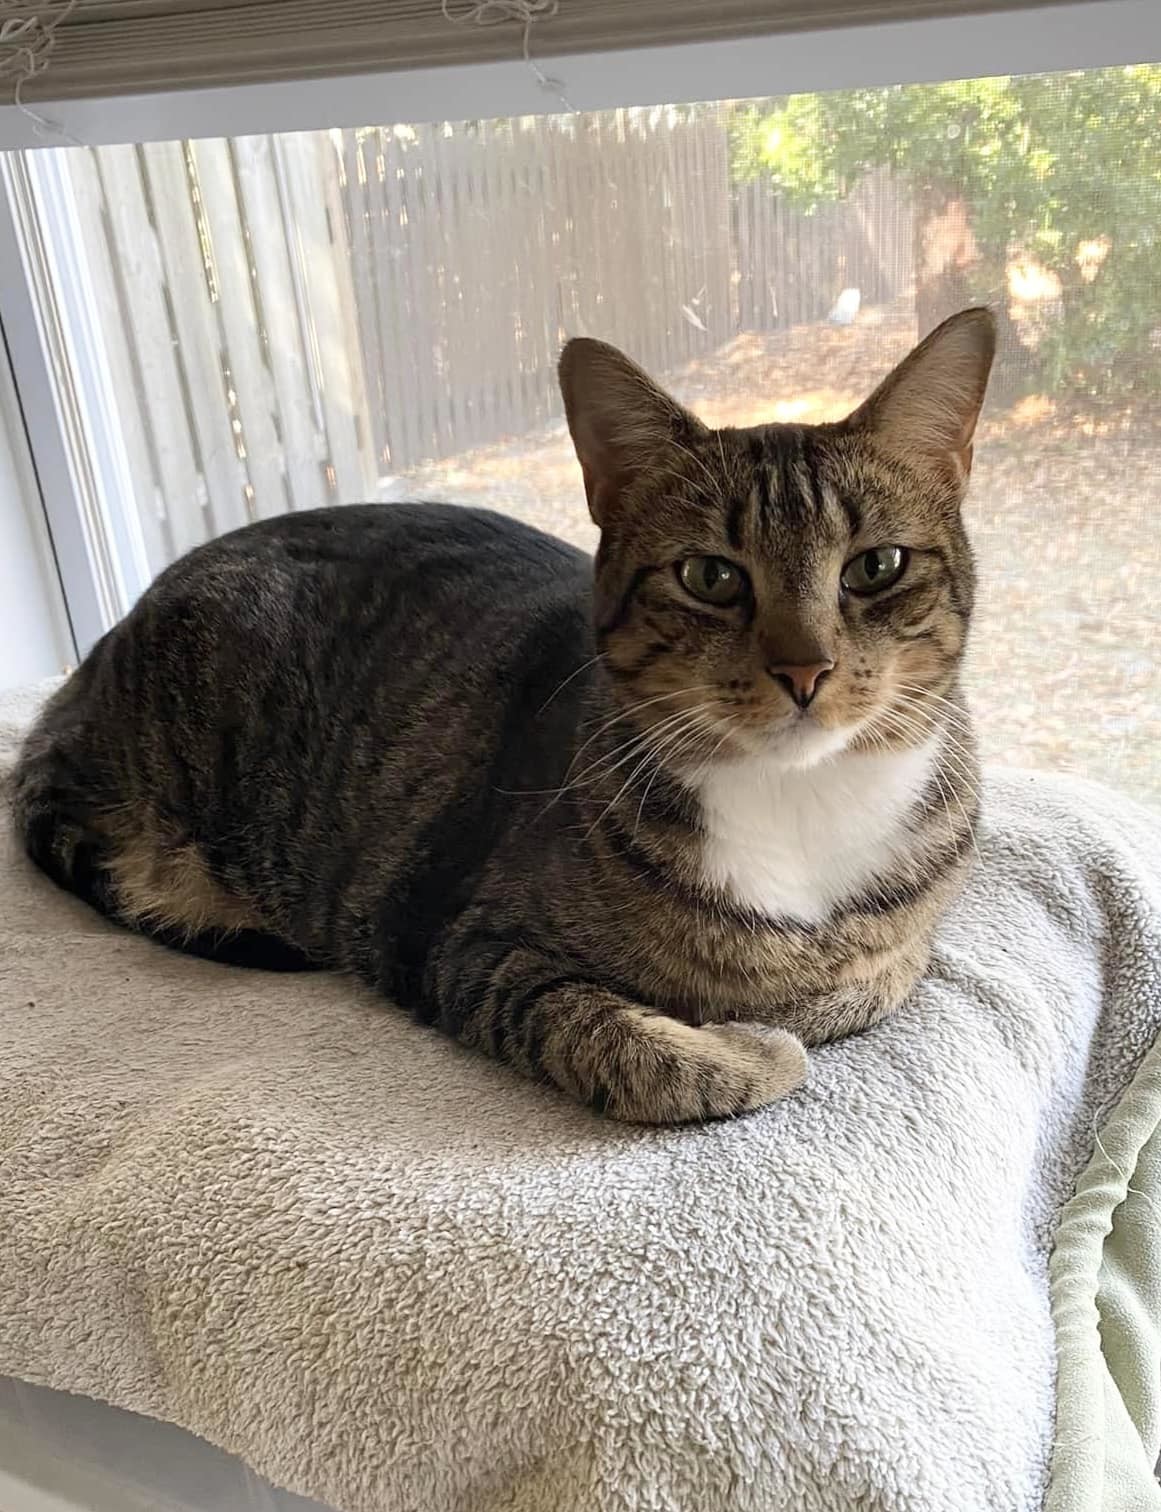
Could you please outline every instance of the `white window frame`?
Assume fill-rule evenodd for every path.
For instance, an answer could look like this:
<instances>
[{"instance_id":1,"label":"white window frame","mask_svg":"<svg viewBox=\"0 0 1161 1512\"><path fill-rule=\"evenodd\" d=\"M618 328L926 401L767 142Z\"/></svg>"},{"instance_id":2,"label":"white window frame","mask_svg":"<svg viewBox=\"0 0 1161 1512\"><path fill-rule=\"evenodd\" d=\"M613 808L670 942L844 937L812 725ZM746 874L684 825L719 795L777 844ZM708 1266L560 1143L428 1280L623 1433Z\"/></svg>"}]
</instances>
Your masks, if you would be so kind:
<instances>
[{"instance_id":1,"label":"white window frame","mask_svg":"<svg viewBox=\"0 0 1161 1512\"><path fill-rule=\"evenodd\" d=\"M560 81L560 94L545 88L523 62L502 62L339 78L54 103L39 110L52 129L12 106L0 107L0 150L77 144L100 145L397 122L402 123L553 113L565 108L561 95L576 109L767 96L800 92L1161 61L1161 0L1084 0L1000 13L935 17L907 22L559 57L536 57L540 73ZM83 257L77 257L68 180L46 152L5 160L0 177L0 315L78 649L82 654L135 600L150 576L136 525L116 503L132 494L92 300L86 301ZM60 311L60 330L45 331L36 292L54 259L66 259L72 295ZM51 248L33 235L32 207L53 233Z\"/></svg>"},{"instance_id":2,"label":"white window frame","mask_svg":"<svg viewBox=\"0 0 1161 1512\"><path fill-rule=\"evenodd\" d=\"M94 296L89 281L72 194L63 164L50 153L6 156L0 163L0 319L76 646L81 655L132 606L150 578L135 511L121 507L133 492ZM63 292L60 302L48 297L50 283Z\"/></svg>"}]
</instances>

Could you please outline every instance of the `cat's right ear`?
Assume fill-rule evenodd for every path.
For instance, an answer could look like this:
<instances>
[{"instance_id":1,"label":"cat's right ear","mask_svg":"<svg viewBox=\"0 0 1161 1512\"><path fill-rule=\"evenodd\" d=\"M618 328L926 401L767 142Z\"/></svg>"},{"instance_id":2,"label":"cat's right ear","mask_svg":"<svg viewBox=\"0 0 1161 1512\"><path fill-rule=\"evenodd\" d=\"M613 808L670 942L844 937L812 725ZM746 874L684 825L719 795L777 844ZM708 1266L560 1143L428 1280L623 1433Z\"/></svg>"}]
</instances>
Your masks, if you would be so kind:
<instances>
[{"instance_id":1,"label":"cat's right ear","mask_svg":"<svg viewBox=\"0 0 1161 1512\"><path fill-rule=\"evenodd\" d=\"M885 447L925 470L933 469L952 480L961 491L971 468L973 439L996 349L995 317L984 307L966 309L944 321L907 356L845 424L872 433Z\"/></svg>"},{"instance_id":2,"label":"cat's right ear","mask_svg":"<svg viewBox=\"0 0 1161 1512\"><path fill-rule=\"evenodd\" d=\"M705 430L699 421L655 384L644 371L613 346L591 338L574 338L566 344L559 364L559 378L567 420L583 475L590 513L599 527L609 524L632 485L663 461L667 448L687 443Z\"/></svg>"}]
</instances>

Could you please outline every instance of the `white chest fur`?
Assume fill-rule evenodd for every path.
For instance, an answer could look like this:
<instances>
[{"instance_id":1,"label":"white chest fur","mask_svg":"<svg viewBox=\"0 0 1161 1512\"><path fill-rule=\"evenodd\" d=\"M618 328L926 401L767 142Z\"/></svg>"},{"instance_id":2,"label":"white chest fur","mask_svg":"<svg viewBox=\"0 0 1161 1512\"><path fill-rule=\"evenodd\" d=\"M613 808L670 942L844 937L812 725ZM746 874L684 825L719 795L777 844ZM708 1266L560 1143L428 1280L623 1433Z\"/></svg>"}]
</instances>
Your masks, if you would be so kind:
<instances>
[{"instance_id":1,"label":"white chest fur","mask_svg":"<svg viewBox=\"0 0 1161 1512\"><path fill-rule=\"evenodd\" d=\"M705 832L703 863L706 880L727 894L734 903L772 917L790 917L806 923L822 923L835 907L867 890L908 846L909 813L928 783L937 754L934 742L899 752L840 755L806 769L779 767L767 758L747 758L715 767L698 782Z\"/></svg>"}]
</instances>

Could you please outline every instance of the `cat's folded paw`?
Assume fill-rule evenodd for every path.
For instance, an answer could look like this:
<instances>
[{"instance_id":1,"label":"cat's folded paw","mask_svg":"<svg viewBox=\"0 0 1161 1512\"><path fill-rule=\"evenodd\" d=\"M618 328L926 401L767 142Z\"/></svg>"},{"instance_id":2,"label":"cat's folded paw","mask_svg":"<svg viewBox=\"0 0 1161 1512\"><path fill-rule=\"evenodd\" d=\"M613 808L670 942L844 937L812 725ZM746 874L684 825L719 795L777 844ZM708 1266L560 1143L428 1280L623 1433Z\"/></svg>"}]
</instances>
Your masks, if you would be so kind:
<instances>
[{"instance_id":1,"label":"cat's folded paw","mask_svg":"<svg viewBox=\"0 0 1161 1512\"><path fill-rule=\"evenodd\" d=\"M794 1034L782 1028L764 1023L745 1021L738 1021L707 1027L703 1032L720 1037L742 1051L759 1072L760 1099L752 1104L755 1109L794 1090L806 1080L808 1061L804 1045Z\"/></svg>"},{"instance_id":2,"label":"cat's folded paw","mask_svg":"<svg viewBox=\"0 0 1161 1512\"><path fill-rule=\"evenodd\" d=\"M681 1124L737 1117L758 1110L794 1090L806 1079L807 1055L800 1041L783 1029L759 1024L721 1024L696 1028L662 1016L646 1020L650 1054L641 1058L640 1072L629 1084L630 1091L607 1104L607 1112L624 1121L660 1124Z\"/></svg>"}]
</instances>

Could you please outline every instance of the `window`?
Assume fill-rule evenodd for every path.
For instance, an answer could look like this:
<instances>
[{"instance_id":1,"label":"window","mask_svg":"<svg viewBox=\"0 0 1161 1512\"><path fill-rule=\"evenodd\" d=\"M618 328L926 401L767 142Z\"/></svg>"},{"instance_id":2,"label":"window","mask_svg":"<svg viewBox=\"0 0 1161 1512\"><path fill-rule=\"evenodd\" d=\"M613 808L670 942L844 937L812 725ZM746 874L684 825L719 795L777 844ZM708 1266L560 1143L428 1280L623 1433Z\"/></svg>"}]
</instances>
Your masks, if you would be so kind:
<instances>
[{"instance_id":1,"label":"window","mask_svg":"<svg viewBox=\"0 0 1161 1512\"><path fill-rule=\"evenodd\" d=\"M555 386L560 341L581 331L614 340L714 425L835 418L847 412L937 318L981 298L999 309L1005 343L979 439L968 519L981 563L981 596L969 666L970 693L990 759L1082 771L1161 802L1161 659L1153 590L1161 574L1155 499L1161 491L1161 67L1145 66L589 113L89 148L59 147L12 157L7 170L36 294L41 348L53 348L59 409L71 417L74 455L87 458L89 560L106 585L98 615L113 616L175 555L219 532L272 513L369 498L442 497L500 508L588 546L594 541Z\"/></svg>"}]
</instances>

